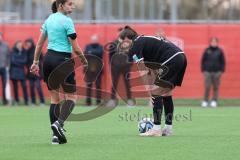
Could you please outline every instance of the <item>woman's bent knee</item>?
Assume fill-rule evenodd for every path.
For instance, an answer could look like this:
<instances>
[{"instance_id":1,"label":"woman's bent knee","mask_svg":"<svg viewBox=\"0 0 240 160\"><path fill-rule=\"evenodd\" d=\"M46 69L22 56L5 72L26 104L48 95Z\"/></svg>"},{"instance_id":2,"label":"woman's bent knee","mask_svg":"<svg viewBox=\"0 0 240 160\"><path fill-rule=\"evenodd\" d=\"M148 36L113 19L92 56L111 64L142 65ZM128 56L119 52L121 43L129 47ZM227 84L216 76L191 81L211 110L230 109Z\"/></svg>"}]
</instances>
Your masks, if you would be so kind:
<instances>
[{"instance_id":1,"label":"woman's bent knee","mask_svg":"<svg viewBox=\"0 0 240 160\"><path fill-rule=\"evenodd\" d=\"M68 100L74 101L76 103L78 96L74 94L65 94L65 99Z\"/></svg>"}]
</instances>

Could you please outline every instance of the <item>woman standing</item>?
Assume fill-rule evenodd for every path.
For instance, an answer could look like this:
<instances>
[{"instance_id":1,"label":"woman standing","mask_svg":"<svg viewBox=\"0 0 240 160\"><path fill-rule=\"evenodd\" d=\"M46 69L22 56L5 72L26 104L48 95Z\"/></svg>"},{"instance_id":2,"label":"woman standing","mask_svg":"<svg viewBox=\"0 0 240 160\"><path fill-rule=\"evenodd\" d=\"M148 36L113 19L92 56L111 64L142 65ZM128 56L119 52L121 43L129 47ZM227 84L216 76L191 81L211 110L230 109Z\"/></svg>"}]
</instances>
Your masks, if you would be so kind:
<instances>
[{"instance_id":1,"label":"woman standing","mask_svg":"<svg viewBox=\"0 0 240 160\"><path fill-rule=\"evenodd\" d=\"M31 68L31 72L38 75L39 69L39 58L45 41L48 37L48 51L45 57L43 65L43 70L44 80L46 83L50 92L51 97L50 116L51 126L53 133L52 144L63 144L68 142L65 136L63 127L64 123L68 117L71 113L75 105L77 99L76 92L76 85L74 69L74 62L72 58L72 50L78 55L83 65L87 68L87 61L82 52L78 44L77 37L72 19L67 15L71 14L74 7L73 0L56 0L52 5L53 14L51 14L42 26L41 30L41 34L38 41L35 52L34 60L33 64ZM60 110L60 89L63 89L65 99L64 99Z\"/></svg>"},{"instance_id":2,"label":"woman standing","mask_svg":"<svg viewBox=\"0 0 240 160\"><path fill-rule=\"evenodd\" d=\"M26 84L26 80L25 67L27 63L27 57L26 53L23 48L23 45L21 41L17 41L14 46L10 57L10 78L12 82L14 91L15 102L18 104L19 104L18 86L18 82L22 83L21 84L24 98L25 105L28 105L28 97Z\"/></svg>"},{"instance_id":3,"label":"woman standing","mask_svg":"<svg viewBox=\"0 0 240 160\"><path fill-rule=\"evenodd\" d=\"M45 101L41 84L42 77L41 70L40 71L40 76L37 76L33 74L30 72L30 68L34 59L35 45L35 44L32 38L25 40L25 48L27 55L27 65L28 69L27 78L29 80L30 92L31 97L31 101L33 105L36 105L36 97L35 92L36 90L38 94L40 99L40 104L43 105L44 105ZM41 69L42 66L42 56L40 56L40 61L39 65Z\"/></svg>"}]
</instances>

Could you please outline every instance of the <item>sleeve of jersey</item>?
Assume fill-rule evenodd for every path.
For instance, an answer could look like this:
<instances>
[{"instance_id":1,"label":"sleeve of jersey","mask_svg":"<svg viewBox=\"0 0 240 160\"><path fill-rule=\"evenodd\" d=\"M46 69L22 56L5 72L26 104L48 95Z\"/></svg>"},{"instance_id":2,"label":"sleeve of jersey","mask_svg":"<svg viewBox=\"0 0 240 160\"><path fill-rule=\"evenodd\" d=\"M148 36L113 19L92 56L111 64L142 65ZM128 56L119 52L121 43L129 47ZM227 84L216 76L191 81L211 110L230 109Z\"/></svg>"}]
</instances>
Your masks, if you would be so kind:
<instances>
[{"instance_id":1,"label":"sleeve of jersey","mask_svg":"<svg viewBox=\"0 0 240 160\"><path fill-rule=\"evenodd\" d=\"M46 20L43 25L42 25L40 30L42 33L46 33L47 35L47 29Z\"/></svg>"},{"instance_id":2,"label":"sleeve of jersey","mask_svg":"<svg viewBox=\"0 0 240 160\"><path fill-rule=\"evenodd\" d=\"M78 37L77 36L75 29L74 24L71 18L69 18L68 20L67 18L66 24L65 22L64 26L66 30L68 38L69 37L73 40L74 40Z\"/></svg>"},{"instance_id":3,"label":"sleeve of jersey","mask_svg":"<svg viewBox=\"0 0 240 160\"><path fill-rule=\"evenodd\" d=\"M142 51L143 47L141 43L137 42L136 41L130 50L130 54L132 55L132 58L135 63L139 63L139 62L144 60L144 58L142 54Z\"/></svg>"}]
</instances>

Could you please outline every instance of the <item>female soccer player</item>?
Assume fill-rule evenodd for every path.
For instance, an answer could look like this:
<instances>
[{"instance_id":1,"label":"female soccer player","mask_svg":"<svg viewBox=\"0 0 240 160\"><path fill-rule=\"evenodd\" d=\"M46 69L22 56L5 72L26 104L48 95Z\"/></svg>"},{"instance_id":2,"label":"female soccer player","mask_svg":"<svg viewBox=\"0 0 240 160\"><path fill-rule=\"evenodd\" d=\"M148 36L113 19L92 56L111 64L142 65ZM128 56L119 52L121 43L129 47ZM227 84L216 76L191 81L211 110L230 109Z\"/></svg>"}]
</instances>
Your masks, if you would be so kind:
<instances>
[{"instance_id":1,"label":"female soccer player","mask_svg":"<svg viewBox=\"0 0 240 160\"><path fill-rule=\"evenodd\" d=\"M181 86L187 65L187 61L183 51L176 46L172 43L164 39L159 38L151 36L138 36L137 32L128 26L126 26L122 31L119 36L119 41L121 42L120 49L133 56L133 58L137 64L141 74L142 73L147 70L146 74L142 75L142 78L146 86L150 86L148 90L152 98L153 108L154 128L145 133L139 135L141 136L168 136L172 135L172 125L174 105L173 106L172 93L173 89L177 86ZM161 116L163 105L165 109L165 127L161 130Z\"/></svg>"},{"instance_id":2,"label":"female soccer player","mask_svg":"<svg viewBox=\"0 0 240 160\"><path fill-rule=\"evenodd\" d=\"M53 133L52 144L63 144L68 142L65 136L63 126L65 121L71 113L73 109L76 102L77 96L75 95L76 91L76 85L74 69L74 62L72 58L72 49L79 57L84 66L87 67L87 61L82 52L78 44L77 37L72 19L67 15L71 14L74 7L73 0L56 0L52 6L53 14L51 14L42 26L41 30L41 34L38 41L36 48L33 65L31 67L31 72L38 75L39 69L39 58L45 41L48 37L48 51L45 57L43 65L43 70L44 80L46 83L50 92L51 97L50 116L51 126ZM60 110L60 87L64 92L64 96L65 98L62 104L61 111Z\"/></svg>"}]
</instances>

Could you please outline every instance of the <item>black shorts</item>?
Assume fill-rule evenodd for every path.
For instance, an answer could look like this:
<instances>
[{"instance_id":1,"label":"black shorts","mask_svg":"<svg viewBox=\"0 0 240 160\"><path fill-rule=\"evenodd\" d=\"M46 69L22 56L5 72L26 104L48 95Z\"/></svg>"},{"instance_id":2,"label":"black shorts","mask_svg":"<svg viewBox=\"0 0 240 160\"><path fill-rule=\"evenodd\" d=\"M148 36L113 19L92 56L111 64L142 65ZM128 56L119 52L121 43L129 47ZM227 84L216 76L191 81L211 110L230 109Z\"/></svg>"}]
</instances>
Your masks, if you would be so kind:
<instances>
[{"instance_id":1,"label":"black shorts","mask_svg":"<svg viewBox=\"0 0 240 160\"><path fill-rule=\"evenodd\" d=\"M72 93L76 92L76 84L74 68L74 64L75 64L73 59L71 59L71 53L57 52L49 49L44 59L43 66L43 70L44 80L47 85L49 90L56 90L60 89L61 86L63 90L63 91L67 93Z\"/></svg>"},{"instance_id":2,"label":"black shorts","mask_svg":"<svg viewBox=\"0 0 240 160\"><path fill-rule=\"evenodd\" d=\"M187 65L187 60L185 54L182 53L178 55L164 65L163 64L159 70L158 70L154 84L161 87L168 88L173 88L176 86L181 86L183 80Z\"/></svg>"}]
</instances>

